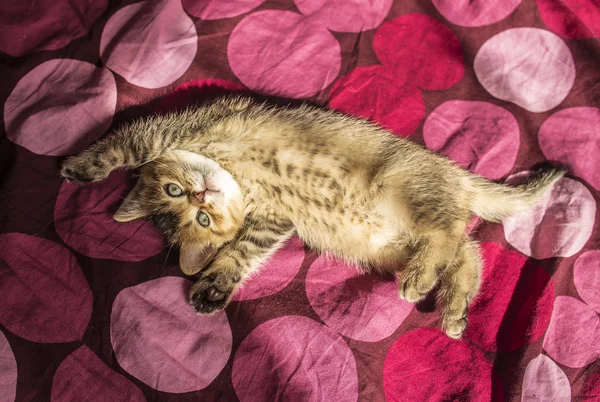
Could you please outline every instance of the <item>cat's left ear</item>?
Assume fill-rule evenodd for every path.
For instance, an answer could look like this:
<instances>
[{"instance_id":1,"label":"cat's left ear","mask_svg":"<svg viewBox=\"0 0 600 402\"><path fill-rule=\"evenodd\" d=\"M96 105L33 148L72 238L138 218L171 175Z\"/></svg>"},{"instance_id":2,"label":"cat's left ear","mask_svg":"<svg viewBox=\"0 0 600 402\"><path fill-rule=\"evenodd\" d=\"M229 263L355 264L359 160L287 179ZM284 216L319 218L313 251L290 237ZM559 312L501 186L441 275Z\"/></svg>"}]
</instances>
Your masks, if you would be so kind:
<instances>
[{"instance_id":1,"label":"cat's left ear","mask_svg":"<svg viewBox=\"0 0 600 402\"><path fill-rule=\"evenodd\" d=\"M112 218L118 222L127 222L138 219L143 218L149 214L143 205L140 194L141 192L141 185L139 181L138 182L124 200Z\"/></svg>"}]
</instances>

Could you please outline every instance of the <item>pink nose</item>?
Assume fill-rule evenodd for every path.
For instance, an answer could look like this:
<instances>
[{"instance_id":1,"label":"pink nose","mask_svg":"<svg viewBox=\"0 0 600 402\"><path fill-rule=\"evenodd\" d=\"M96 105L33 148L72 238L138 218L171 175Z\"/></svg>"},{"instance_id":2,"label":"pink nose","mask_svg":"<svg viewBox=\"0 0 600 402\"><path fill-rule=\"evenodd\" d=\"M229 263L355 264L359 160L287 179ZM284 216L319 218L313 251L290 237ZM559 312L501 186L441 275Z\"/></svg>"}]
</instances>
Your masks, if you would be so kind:
<instances>
[{"instance_id":1,"label":"pink nose","mask_svg":"<svg viewBox=\"0 0 600 402\"><path fill-rule=\"evenodd\" d=\"M196 192L194 193L194 197L198 199L200 201L204 201L205 191L201 192Z\"/></svg>"}]
</instances>

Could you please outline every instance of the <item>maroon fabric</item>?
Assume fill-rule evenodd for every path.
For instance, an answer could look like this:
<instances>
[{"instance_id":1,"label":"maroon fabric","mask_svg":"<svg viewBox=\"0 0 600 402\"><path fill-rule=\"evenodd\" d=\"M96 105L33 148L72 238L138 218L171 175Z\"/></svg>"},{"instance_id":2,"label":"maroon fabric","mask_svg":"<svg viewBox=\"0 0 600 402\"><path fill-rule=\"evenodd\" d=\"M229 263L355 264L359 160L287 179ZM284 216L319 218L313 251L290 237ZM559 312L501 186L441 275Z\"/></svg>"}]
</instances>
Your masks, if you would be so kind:
<instances>
[{"instance_id":1,"label":"maroon fabric","mask_svg":"<svg viewBox=\"0 0 600 402\"><path fill-rule=\"evenodd\" d=\"M0 144L0 401L126 400L169 401L369 401L545 401L600 400L600 240L598 204L600 193L600 37L598 1L550 0L425 1L269 0L168 0L137 2L128 1L5 2L0 8L0 100L2 104ZM134 180L129 173L115 172L104 182L78 188L59 178L61 160L120 124L141 116L178 109L231 92L253 93L283 102L302 99L368 118L488 178L517 180L537 165L548 160L565 166L569 172L536 207L498 224L474 223L471 235L481 242L485 266L480 296L473 303L463 341L450 340L440 330L439 310L432 297L416 307L397 298L395 279L367 274L306 249L297 238L291 239L222 313L197 317L185 300L191 281L180 273L177 252L167 248L157 230L142 221L118 225L110 218Z\"/></svg>"}]
</instances>

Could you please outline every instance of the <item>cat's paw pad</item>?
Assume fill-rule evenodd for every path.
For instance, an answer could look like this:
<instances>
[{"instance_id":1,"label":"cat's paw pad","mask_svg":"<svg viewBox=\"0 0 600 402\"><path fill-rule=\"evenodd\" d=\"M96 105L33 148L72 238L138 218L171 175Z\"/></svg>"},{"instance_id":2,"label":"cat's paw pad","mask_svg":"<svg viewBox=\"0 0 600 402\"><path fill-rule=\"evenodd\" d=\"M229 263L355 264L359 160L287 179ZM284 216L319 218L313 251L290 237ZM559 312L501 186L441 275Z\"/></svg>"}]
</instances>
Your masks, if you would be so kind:
<instances>
[{"instance_id":1,"label":"cat's paw pad","mask_svg":"<svg viewBox=\"0 0 600 402\"><path fill-rule=\"evenodd\" d=\"M110 169L96 161L91 161L86 158L77 157L73 157L66 160L62 166L61 171L61 176L68 181L78 183L88 183L102 180L110 173Z\"/></svg>"},{"instance_id":2,"label":"cat's paw pad","mask_svg":"<svg viewBox=\"0 0 600 402\"><path fill-rule=\"evenodd\" d=\"M227 275L225 272L220 274L207 272L193 285L190 292L189 301L198 314L210 314L225 308L231 299L233 293L237 286L239 275Z\"/></svg>"}]
</instances>

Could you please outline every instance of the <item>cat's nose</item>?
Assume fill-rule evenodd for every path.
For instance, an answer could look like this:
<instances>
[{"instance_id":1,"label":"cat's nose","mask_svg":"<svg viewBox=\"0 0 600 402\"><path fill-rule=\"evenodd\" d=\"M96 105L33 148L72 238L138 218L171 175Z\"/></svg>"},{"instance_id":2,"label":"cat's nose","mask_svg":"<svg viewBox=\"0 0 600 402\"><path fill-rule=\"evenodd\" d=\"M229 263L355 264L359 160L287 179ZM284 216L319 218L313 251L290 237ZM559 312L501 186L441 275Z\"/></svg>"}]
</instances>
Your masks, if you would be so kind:
<instances>
[{"instance_id":1,"label":"cat's nose","mask_svg":"<svg viewBox=\"0 0 600 402\"><path fill-rule=\"evenodd\" d=\"M196 199L202 202L204 201L204 199L206 191L201 191L203 192L194 192L193 194Z\"/></svg>"}]
</instances>

